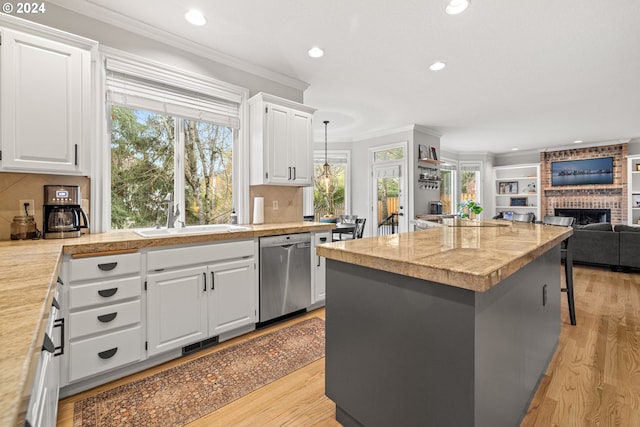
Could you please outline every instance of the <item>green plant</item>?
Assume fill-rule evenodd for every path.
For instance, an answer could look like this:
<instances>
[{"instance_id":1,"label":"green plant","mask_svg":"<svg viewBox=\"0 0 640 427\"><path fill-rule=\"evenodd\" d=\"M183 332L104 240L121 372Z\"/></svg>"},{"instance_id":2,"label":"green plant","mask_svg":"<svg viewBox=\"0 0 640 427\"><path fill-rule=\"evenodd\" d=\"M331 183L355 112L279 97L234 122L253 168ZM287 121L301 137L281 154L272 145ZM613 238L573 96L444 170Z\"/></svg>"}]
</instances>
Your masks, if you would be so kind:
<instances>
[{"instance_id":1,"label":"green plant","mask_svg":"<svg viewBox=\"0 0 640 427\"><path fill-rule=\"evenodd\" d=\"M468 199L470 200L465 200L458 202L457 207L458 205L458 215L462 218L469 218L471 213L477 215L481 213L483 209L478 202Z\"/></svg>"}]
</instances>

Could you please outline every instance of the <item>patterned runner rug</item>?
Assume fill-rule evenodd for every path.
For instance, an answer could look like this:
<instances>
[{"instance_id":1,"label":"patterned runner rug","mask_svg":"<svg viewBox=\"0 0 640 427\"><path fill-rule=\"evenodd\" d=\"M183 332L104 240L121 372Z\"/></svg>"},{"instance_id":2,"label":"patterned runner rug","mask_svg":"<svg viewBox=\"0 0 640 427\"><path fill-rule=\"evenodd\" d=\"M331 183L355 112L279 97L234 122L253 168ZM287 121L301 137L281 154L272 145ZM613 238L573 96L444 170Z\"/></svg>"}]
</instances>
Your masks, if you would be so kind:
<instances>
[{"instance_id":1,"label":"patterned runner rug","mask_svg":"<svg viewBox=\"0 0 640 427\"><path fill-rule=\"evenodd\" d=\"M154 425L177 426L184 425L213 411L324 356L325 331L323 319L312 318L290 326L190 361L162 372L76 402L74 406L74 427L150 426Z\"/></svg>"}]
</instances>

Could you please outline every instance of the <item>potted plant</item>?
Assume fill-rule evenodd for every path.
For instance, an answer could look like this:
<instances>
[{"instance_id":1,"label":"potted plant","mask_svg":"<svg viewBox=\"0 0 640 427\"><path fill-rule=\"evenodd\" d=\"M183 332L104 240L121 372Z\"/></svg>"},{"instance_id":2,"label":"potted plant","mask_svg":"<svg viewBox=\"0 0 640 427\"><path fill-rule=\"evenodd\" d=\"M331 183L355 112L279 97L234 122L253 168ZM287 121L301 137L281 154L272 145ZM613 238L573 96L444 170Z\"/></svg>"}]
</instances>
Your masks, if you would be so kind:
<instances>
[{"instance_id":1,"label":"potted plant","mask_svg":"<svg viewBox=\"0 0 640 427\"><path fill-rule=\"evenodd\" d=\"M483 209L478 202L473 200L469 199L465 200L459 202L457 206L458 206L458 214L460 218L464 218L473 219L483 211Z\"/></svg>"}]
</instances>

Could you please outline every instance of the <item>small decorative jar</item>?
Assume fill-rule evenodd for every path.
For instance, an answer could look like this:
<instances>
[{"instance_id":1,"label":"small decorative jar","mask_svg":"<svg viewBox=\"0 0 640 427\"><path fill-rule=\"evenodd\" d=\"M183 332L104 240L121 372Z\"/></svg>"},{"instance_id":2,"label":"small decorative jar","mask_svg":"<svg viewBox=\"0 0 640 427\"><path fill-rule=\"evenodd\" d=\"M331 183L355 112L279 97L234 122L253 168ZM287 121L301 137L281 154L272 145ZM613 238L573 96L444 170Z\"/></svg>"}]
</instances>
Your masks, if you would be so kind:
<instances>
[{"instance_id":1,"label":"small decorative jar","mask_svg":"<svg viewBox=\"0 0 640 427\"><path fill-rule=\"evenodd\" d=\"M11 240L25 240L37 238L38 234L33 216L15 216L11 224L11 228L10 235Z\"/></svg>"}]
</instances>

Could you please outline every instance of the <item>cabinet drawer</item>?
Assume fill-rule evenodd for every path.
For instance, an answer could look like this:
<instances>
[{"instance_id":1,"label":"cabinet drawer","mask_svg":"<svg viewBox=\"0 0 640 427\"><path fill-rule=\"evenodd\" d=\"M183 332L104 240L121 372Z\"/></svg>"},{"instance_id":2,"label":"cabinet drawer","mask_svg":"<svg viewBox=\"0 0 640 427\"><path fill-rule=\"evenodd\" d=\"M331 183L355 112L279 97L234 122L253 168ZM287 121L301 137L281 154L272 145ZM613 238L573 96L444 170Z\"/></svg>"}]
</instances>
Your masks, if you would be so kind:
<instances>
[{"instance_id":1,"label":"cabinet drawer","mask_svg":"<svg viewBox=\"0 0 640 427\"><path fill-rule=\"evenodd\" d=\"M163 269L167 269L189 265L203 264L223 260L253 256L254 252L254 240L246 240L221 243L151 251L147 255L147 269L150 271Z\"/></svg>"},{"instance_id":2,"label":"cabinet drawer","mask_svg":"<svg viewBox=\"0 0 640 427\"><path fill-rule=\"evenodd\" d=\"M74 339L83 336L95 333L109 331L121 327L141 322L141 304L140 300L136 300L123 303L110 305L89 310L85 310L69 314L69 335L70 339Z\"/></svg>"},{"instance_id":3,"label":"cabinet drawer","mask_svg":"<svg viewBox=\"0 0 640 427\"><path fill-rule=\"evenodd\" d=\"M142 353L142 343L141 326L136 327L71 343L69 355L69 380L74 381L101 373L141 359Z\"/></svg>"},{"instance_id":4,"label":"cabinet drawer","mask_svg":"<svg viewBox=\"0 0 640 427\"><path fill-rule=\"evenodd\" d=\"M113 255L75 259L70 259L70 270L69 277L70 281L77 281L104 278L139 273L141 268L141 257L139 253L131 254Z\"/></svg>"},{"instance_id":5,"label":"cabinet drawer","mask_svg":"<svg viewBox=\"0 0 640 427\"><path fill-rule=\"evenodd\" d=\"M125 299L137 297L141 296L142 281L140 276L116 279L94 283L78 285L72 283L69 288L68 306L70 310L93 305L118 302Z\"/></svg>"}]
</instances>

